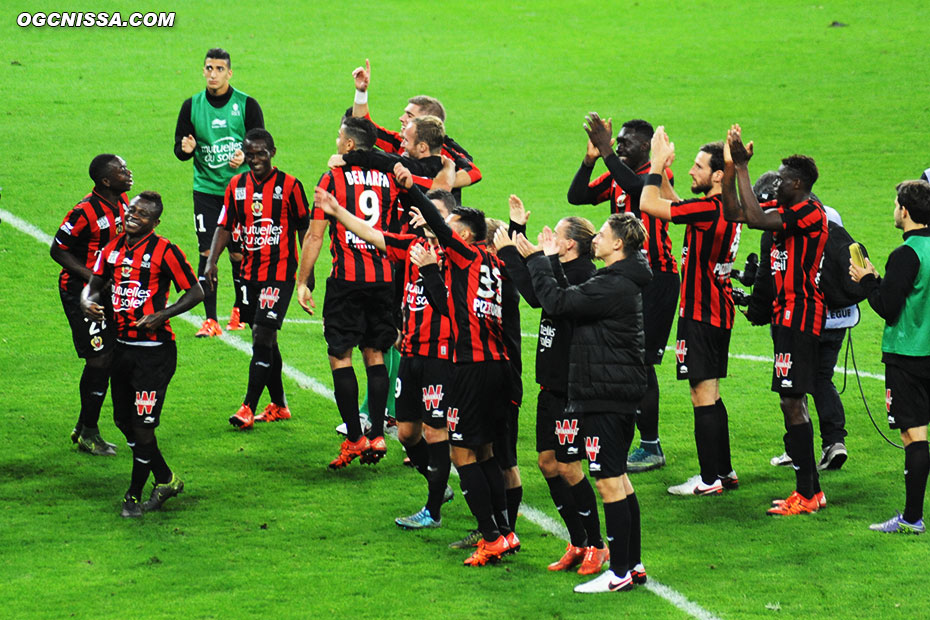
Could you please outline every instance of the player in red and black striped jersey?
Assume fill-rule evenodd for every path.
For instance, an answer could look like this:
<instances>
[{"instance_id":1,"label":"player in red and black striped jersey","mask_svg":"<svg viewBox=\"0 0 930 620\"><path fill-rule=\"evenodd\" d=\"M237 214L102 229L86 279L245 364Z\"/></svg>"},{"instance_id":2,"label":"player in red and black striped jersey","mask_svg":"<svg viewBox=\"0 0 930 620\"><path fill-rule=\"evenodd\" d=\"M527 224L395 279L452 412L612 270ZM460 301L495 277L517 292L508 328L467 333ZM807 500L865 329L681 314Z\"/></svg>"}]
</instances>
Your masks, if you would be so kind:
<instances>
[{"instance_id":1,"label":"player in red and black striped jersey","mask_svg":"<svg viewBox=\"0 0 930 620\"><path fill-rule=\"evenodd\" d=\"M461 202L461 188L479 182L482 177L480 170L474 165L471 155L452 138L446 135L443 142L442 154L455 162L456 166L455 180L452 191L458 201ZM437 117L445 123L445 109L439 100L425 95L411 97L400 118L402 133L413 118L430 115ZM362 117L370 120L367 91L370 84L370 64L367 58L365 67L358 67L353 72L356 89L355 99L351 112L352 117ZM375 124L378 134L375 146L388 153L404 153L403 134L386 129Z\"/></svg>"},{"instance_id":2,"label":"player in red and black striped jersey","mask_svg":"<svg viewBox=\"0 0 930 620\"><path fill-rule=\"evenodd\" d=\"M449 445L444 403L451 387L452 332L449 318L433 309L427 301L419 268L410 258L413 248L438 248L435 237L430 232L425 236L382 232L343 208L332 195L317 187L315 205L361 238L386 253L391 261L399 265L403 276L403 326L400 366L396 387L398 438L404 446L412 465L426 478L428 486L427 503L421 511L394 521L406 530L441 526L441 510L450 471ZM455 198L448 191L431 195L437 209L447 215L455 205Z\"/></svg>"},{"instance_id":3,"label":"player in red and black striped jersey","mask_svg":"<svg viewBox=\"0 0 930 620\"><path fill-rule=\"evenodd\" d=\"M153 233L163 209L160 195L154 192L143 192L130 201L125 214L125 232L108 243L102 250L95 263L93 275L81 296L81 309L89 319L99 321L104 318L104 306L100 304L108 282L112 282L111 302L115 319L116 344L112 376L112 395L115 422L134 453L130 486L124 498L122 517L139 517L143 510L158 510L165 501L183 490L183 484L167 465L155 437L168 384L176 369L177 353L169 318L185 312L202 301L203 291L184 253L168 240ZM155 486L149 500L140 505L139 499L150 473L154 474ZM184 294L173 304L168 304L171 283Z\"/></svg>"},{"instance_id":4,"label":"player in red and black striped jersey","mask_svg":"<svg viewBox=\"0 0 930 620\"><path fill-rule=\"evenodd\" d=\"M669 493L677 495L713 495L738 486L738 480L732 468L727 413L720 394L720 379L726 376L729 344L734 312L729 274L738 249L741 226L724 219L720 194L724 163L722 143L710 143L701 147L689 172L692 179L691 191L705 197L689 200L668 200L660 197L660 185L666 192L671 191L664 171L674 158L674 148L663 128L659 126L652 139L651 172L646 178L641 198L640 209L657 217L686 225L680 268L682 276L676 346L679 380L688 380L695 419L695 435L700 473L682 484L669 487Z\"/></svg>"},{"instance_id":5,"label":"player in red and black striped jersey","mask_svg":"<svg viewBox=\"0 0 930 620\"><path fill-rule=\"evenodd\" d=\"M517 547L518 543L508 521L506 495L503 474L493 452L492 445L502 427L511 395L509 366L502 329L503 264L486 249L487 226L483 211L457 206L446 221L418 187L414 186L409 172L398 165L395 171L398 181L407 187L416 210L436 236L443 249L446 271L444 280L439 274L434 254L424 251L412 252L412 260L420 266L430 303L450 316L454 341L455 378L447 412L452 461L459 473L463 495L477 521L482 537L474 554L464 561L466 565L480 566Z\"/></svg>"},{"instance_id":6,"label":"player in red and black striped jersey","mask_svg":"<svg viewBox=\"0 0 930 620\"><path fill-rule=\"evenodd\" d=\"M333 268L327 282L324 304L324 332L333 378L336 403L347 430L347 440L341 445L340 454L330 465L334 469L346 466L357 456L363 456L362 463L376 463L386 454L383 427L389 380L383 356L396 340L398 331L395 321L392 267L385 253L356 234L315 206L311 213L310 229L304 243L298 275L298 302L311 315L315 306L312 294L315 281L313 270L323 242L324 231L329 227ZM324 173L317 188L335 196L340 205L379 231L388 230L395 219L399 190L393 174L354 166L346 166ZM357 149L371 150L377 137L373 124L365 119L346 117L340 128L336 146L340 155ZM358 384L352 364L352 349L357 346L361 349L367 372L370 416L372 425L368 438L363 436L359 419Z\"/></svg>"},{"instance_id":7,"label":"player in red and black striped jersey","mask_svg":"<svg viewBox=\"0 0 930 620\"><path fill-rule=\"evenodd\" d=\"M817 511L825 502L814 460L813 429L807 406L807 394L814 390L820 333L826 316L823 295L819 287L820 268L828 235L827 218L823 207L810 193L819 175L814 159L797 154L784 159L777 172L775 196L777 208L763 211L753 193L747 165L753 153L751 141L747 147L742 143L740 125L734 125L728 133L727 142L729 161L723 186L724 208L728 219L746 222L750 228L773 231L771 266L775 283L772 324L775 355L773 369L772 390L778 392L786 429L785 446L792 458L796 475L796 489L785 501L780 500L767 513L777 515L790 515Z\"/></svg>"},{"instance_id":8,"label":"player in red and black striped jersey","mask_svg":"<svg viewBox=\"0 0 930 620\"><path fill-rule=\"evenodd\" d=\"M247 390L241 406L228 420L239 429L251 429L255 421L264 422L290 419L281 374L283 363L277 341L277 333L282 326L293 290L298 260L298 241L302 242L309 226L309 211L307 198L300 180L273 167L271 161L276 153L273 136L264 129L257 128L247 131L242 148L251 171L233 177L226 188L224 206L218 222L204 274L209 289L215 286L218 258L230 240L236 241L243 253L240 275L243 288L240 304L242 320L252 328L252 351ZM261 414L255 415L259 398L267 386L271 401Z\"/></svg>"},{"instance_id":9,"label":"player in red and black striped jersey","mask_svg":"<svg viewBox=\"0 0 930 620\"><path fill-rule=\"evenodd\" d=\"M81 451L97 455L115 455L115 446L103 440L99 431L99 415L108 387L112 357L113 331L106 319L98 323L90 321L80 310L80 295L90 278L100 249L122 232L124 207L127 203L126 192L132 187L132 174L121 157L111 154L101 154L94 158L89 167L89 175L94 182L94 189L69 211L51 243L50 252L52 258L62 266L59 278L59 292L63 308L71 328L73 341L77 354L86 361L79 386L81 408L77 423L70 437Z\"/></svg>"},{"instance_id":10,"label":"player in red and black striped jersey","mask_svg":"<svg viewBox=\"0 0 930 620\"><path fill-rule=\"evenodd\" d=\"M645 249L654 277L643 289L647 382L647 390L635 421L640 433L640 446L630 454L628 468L629 473L648 471L662 466L666 463L658 434L659 390L655 367L661 362L675 315L680 281L668 231L668 222L641 211L639 206L644 177L650 170L649 156L651 139L654 133L652 125L640 118L625 122L616 138L616 153L612 150L609 141L596 145L589 139L586 155L569 188L568 199L571 204L599 204L609 199L612 213L630 212L640 217L646 228L648 234ZM598 157L602 157L609 171L589 183L593 167ZM665 172L671 183L673 176L669 168ZM599 123L596 113L592 113L592 119ZM611 125L608 120L608 137Z\"/></svg>"}]
</instances>

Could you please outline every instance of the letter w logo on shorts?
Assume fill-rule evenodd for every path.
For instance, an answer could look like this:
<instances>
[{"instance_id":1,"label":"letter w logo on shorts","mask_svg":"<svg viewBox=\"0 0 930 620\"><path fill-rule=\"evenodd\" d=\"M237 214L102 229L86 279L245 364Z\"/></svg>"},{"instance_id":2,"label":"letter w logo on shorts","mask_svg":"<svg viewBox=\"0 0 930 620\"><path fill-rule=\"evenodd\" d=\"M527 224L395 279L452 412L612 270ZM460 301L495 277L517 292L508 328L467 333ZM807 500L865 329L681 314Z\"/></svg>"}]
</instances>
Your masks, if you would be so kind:
<instances>
[{"instance_id":1,"label":"letter w logo on shorts","mask_svg":"<svg viewBox=\"0 0 930 620\"><path fill-rule=\"evenodd\" d=\"M447 426L449 431L454 432L459 421L458 408L450 408L447 413Z\"/></svg>"},{"instance_id":2,"label":"letter w logo on shorts","mask_svg":"<svg viewBox=\"0 0 930 620\"><path fill-rule=\"evenodd\" d=\"M153 409L157 402L156 391L136 391L135 405L137 410L137 414L141 416L146 415L151 415Z\"/></svg>"},{"instance_id":3,"label":"letter w logo on shorts","mask_svg":"<svg viewBox=\"0 0 930 620\"><path fill-rule=\"evenodd\" d=\"M683 364L687 353L687 348L685 340L677 340L676 343L675 354L676 352L676 358L679 364Z\"/></svg>"},{"instance_id":4,"label":"letter w logo on shorts","mask_svg":"<svg viewBox=\"0 0 930 620\"><path fill-rule=\"evenodd\" d=\"M260 309L268 309L273 308L278 301L280 292L280 289L275 287L267 287L262 289L259 296Z\"/></svg>"},{"instance_id":5,"label":"letter w logo on shorts","mask_svg":"<svg viewBox=\"0 0 930 620\"><path fill-rule=\"evenodd\" d=\"M791 355L790 353L780 353L776 355L774 367L775 367L776 377L787 377L792 366Z\"/></svg>"},{"instance_id":6,"label":"letter w logo on shorts","mask_svg":"<svg viewBox=\"0 0 930 620\"><path fill-rule=\"evenodd\" d=\"M424 407L426 411L438 409L441 403L443 396L443 386L441 385L431 385L422 389Z\"/></svg>"},{"instance_id":7,"label":"letter w logo on shorts","mask_svg":"<svg viewBox=\"0 0 930 620\"><path fill-rule=\"evenodd\" d=\"M578 432L578 420L574 419L570 420L566 419L561 421L556 420L556 428L555 433L557 436L560 445L570 444L573 443Z\"/></svg>"},{"instance_id":8,"label":"letter w logo on shorts","mask_svg":"<svg viewBox=\"0 0 930 620\"><path fill-rule=\"evenodd\" d=\"M585 447L588 460L593 462L597 460L597 456L600 450L599 441L599 437L595 436L596 437L585 437Z\"/></svg>"}]
</instances>

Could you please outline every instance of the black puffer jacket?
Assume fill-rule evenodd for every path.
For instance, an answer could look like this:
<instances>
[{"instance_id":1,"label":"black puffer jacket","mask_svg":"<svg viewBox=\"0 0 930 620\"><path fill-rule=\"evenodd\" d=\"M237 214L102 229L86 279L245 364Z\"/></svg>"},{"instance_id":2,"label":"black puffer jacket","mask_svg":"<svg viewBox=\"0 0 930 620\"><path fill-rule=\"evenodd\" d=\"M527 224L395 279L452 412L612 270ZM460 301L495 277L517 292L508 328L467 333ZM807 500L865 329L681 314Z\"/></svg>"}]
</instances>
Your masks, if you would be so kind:
<instances>
[{"instance_id":1,"label":"black puffer jacket","mask_svg":"<svg viewBox=\"0 0 930 620\"><path fill-rule=\"evenodd\" d=\"M648 264L640 252L599 270L585 283L561 289L555 280L549 260L540 252L529 257L527 263L538 299L547 313L575 319L575 326L571 344L567 411L573 413L634 413L646 389L646 376L644 364L644 338L641 289L653 277Z\"/></svg>"}]
</instances>

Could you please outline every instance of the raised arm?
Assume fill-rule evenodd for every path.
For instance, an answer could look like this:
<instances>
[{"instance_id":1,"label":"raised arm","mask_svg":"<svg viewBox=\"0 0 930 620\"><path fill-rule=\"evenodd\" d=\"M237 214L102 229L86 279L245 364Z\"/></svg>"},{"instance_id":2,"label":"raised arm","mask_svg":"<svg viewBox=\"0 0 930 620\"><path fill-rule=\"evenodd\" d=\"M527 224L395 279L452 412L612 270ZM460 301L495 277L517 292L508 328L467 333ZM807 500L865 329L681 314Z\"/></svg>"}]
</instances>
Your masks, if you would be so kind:
<instances>
[{"instance_id":1,"label":"raised arm","mask_svg":"<svg viewBox=\"0 0 930 620\"><path fill-rule=\"evenodd\" d=\"M670 142L663 126L658 126L653 136L651 146L651 163L650 174L646 177L640 200L640 211L666 221L671 219L671 209L672 201L661 196L662 177L665 176L665 170L674 158L674 144Z\"/></svg>"},{"instance_id":2,"label":"raised arm","mask_svg":"<svg viewBox=\"0 0 930 620\"><path fill-rule=\"evenodd\" d=\"M744 222L745 218L736 187L736 171L729 143L729 131L727 138L724 142L724 169L722 181L722 210L725 220L732 222Z\"/></svg>"},{"instance_id":3,"label":"raised arm","mask_svg":"<svg viewBox=\"0 0 930 620\"><path fill-rule=\"evenodd\" d=\"M369 115L368 99L368 95L367 91L370 83L370 60L366 58L364 67L357 67L352 73L355 83L356 92L352 110L352 117L365 117Z\"/></svg>"},{"instance_id":4,"label":"raised arm","mask_svg":"<svg viewBox=\"0 0 930 620\"><path fill-rule=\"evenodd\" d=\"M592 112L586 118L585 130L588 134L590 142L597 150L610 172L611 176L624 191L635 201L639 198L643 188L643 177L637 174L621 161L618 155L613 151L611 124L609 120L605 123L596 113Z\"/></svg>"},{"instance_id":5,"label":"raised arm","mask_svg":"<svg viewBox=\"0 0 930 620\"><path fill-rule=\"evenodd\" d=\"M741 127L736 123L728 133L727 143L735 169L738 188L739 208L747 225L751 228L765 230L781 230L783 226L783 221L777 209L763 211L759 204L757 199L752 190L752 183L748 170L748 163L753 154L753 145L751 141L748 146L744 145L741 139Z\"/></svg>"}]
</instances>

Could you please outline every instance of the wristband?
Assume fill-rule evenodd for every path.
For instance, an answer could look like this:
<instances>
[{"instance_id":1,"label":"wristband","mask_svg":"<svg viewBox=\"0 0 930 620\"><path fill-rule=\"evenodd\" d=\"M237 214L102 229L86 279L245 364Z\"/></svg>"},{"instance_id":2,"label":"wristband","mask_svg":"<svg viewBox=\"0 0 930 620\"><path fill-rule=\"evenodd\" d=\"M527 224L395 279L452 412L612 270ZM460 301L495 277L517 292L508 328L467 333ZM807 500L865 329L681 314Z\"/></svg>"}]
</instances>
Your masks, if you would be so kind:
<instances>
[{"instance_id":1,"label":"wristband","mask_svg":"<svg viewBox=\"0 0 930 620\"><path fill-rule=\"evenodd\" d=\"M657 173L651 173L647 174L644 182L644 186L653 186L660 187L662 183L662 175Z\"/></svg>"},{"instance_id":2,"label":"wristband","mask_svg":"<svg viewBox=\"0 0 930 620\"><path fill-rule=\"evenodd\" d=\"M354 103L359 105L363 105L367 104L368 100L368 96L367 91L361 91L356 88Z\"/></svg>"}]
</instances>

